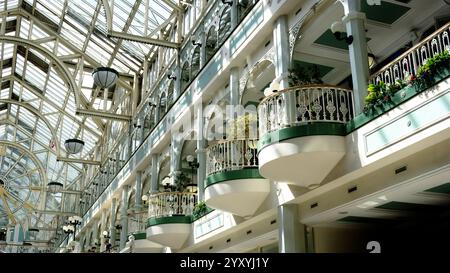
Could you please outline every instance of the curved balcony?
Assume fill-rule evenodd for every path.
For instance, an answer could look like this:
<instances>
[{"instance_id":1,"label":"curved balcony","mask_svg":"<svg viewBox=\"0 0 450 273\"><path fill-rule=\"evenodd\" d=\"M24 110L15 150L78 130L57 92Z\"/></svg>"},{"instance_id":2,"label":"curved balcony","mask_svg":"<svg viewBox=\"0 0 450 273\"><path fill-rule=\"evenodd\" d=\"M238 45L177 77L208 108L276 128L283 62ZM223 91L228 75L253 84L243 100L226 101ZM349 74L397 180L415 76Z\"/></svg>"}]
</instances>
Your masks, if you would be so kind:
<instances>
[{"instance_id":1,"label":"curved balcony","mask_svg":"<svg viewBox=\"0 0 450 273\"><path fill-rule=\"evenodd\" d=\"M278 181L291 183L306 187L313 187L319 185L345 154L345 124L354 117L352 91L334 86L316 85L301 87L293 87L274 94L264 99L258 107L260 136L261 136L258 153L259 159L259 170L262 176Z\"/></svg>"},{"instance_id":2,"label":"curved balcony","mask_svg":"<svg viewBox=\"0 0 450 273\"><path fill-rule=\"evenodd\" d=\"M163 246L159 244L152 242L147 239L146 232L146 221L147 211L138 212L133 214L128 220L128 235L133 235L134 240L128 240L125 249L121 252L146 253L158 253L162 251Z\"/></svg>"},{"instance_id":3,"label":"curved balcony","mask_svg":"<svg viewBox=\"0 0 450 273\"><path fill-rule=\"evenodd\" d=\"M176 249L178 249L182 247L191 233L192 212L197 201L197 197L195 193L181 192L163 192L154 194L149 197L149 218L147 222L147 230L146 228L147 239L153 242Z\"/></svg>"},{"instance_id":4,"label":"curved balcony","mask_svg":"<svg viewBox=\"0 0 450 273\"><path fill-rule=\"evenodd\" d=\"M235 140L225 141L209 147L207 150L207 177L205 183L205 202L209 207L229 212L244 217L248 217L254 214L268 195L270 191L270 182L261 176L258 169L257 139L243 139L241 140Z\"/></svg>"}]
</instances>

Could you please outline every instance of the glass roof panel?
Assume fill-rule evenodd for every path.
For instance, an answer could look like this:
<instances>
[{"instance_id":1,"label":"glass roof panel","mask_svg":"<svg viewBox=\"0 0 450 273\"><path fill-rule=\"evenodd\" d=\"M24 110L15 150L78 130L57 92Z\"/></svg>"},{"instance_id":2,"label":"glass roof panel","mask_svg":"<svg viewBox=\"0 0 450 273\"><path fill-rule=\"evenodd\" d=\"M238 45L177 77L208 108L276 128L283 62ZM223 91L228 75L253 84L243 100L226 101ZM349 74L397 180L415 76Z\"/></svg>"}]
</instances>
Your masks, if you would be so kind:
<instances>
[{"instance_id":1,"label":"glass roof panel","mask_svg":"<svg viewBox=\"0 0 450 273\"><path fill-rule=\"evenodd\" d=\"M60 69L56 67L49 56L27 45L0 42L0 56L2 87L0 98L13 100L29 105L25 107L12 103L7 107L1 106L0 119L7 121L0 125L0 139L11 142L6 153L0 160L0 168L7 178L14 181L14 188L7 199L0 198L0 219L9 219L8 211L9 207L14 210L13 217L19 221L34 225L54 224L64 222L53 214L30 213L35 209L44 210L60 210L63 195L46 194L44 186L50 181L58 181L74 189L80 189L80 181L83 169L81 164L69 163L57 160L58 156L68 156L64 149L64 141L69 138L80 138L86 142L81 154L69 155L73 158L91 159L96 145L101 145L101 138L104 134L106 120L76 116L75 95L61 76ZM132 79L136 73L141 73L144 58L158 51L156 46L108 37L107 33L105 12L99 0L23 0L0 0L0 12L20 7L27 16L5 16L1 18L2 22L16 20L18 28L11 28L6 34L34 41L60 58L82 91L82 104L103 110L104 105L111 108L112 100L103 101L103 94L93 89L92 69L100 65L111 67L117 70L126 77ZM155 38L161 29L165 30L169 20L175 21L172 8L163 1L147 0L108 0L112 10L113 30L139 36L151 36ZM120 81L115 89L113 98L122 93L125 85L133 85L130 81ZM66 210L73 209L78 199L72 196L64 200ZM128 127L121 123L113 122L121 130ZM120 103L118 113L127 107L124 103ZM57 154L55 144L59 144L61 154ZM46 199L45 204L41 204L44 195ZM53 131L58 139L53 139ZM32 190L30 186L40 187Z\"/></svg>"}]
</instances>

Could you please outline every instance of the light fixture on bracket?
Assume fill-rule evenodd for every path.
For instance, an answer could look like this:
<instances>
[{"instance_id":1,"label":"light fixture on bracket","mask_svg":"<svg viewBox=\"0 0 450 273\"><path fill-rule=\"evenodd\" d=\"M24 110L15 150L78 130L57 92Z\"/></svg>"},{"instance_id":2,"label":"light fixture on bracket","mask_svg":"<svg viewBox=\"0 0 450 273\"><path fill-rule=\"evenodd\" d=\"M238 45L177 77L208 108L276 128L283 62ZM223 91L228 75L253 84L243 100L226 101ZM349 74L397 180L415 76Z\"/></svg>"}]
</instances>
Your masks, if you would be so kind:
<instances>
[{"instance_id":1,"label":"light fixture on bracket","mask_svg":"<svg viewBox=\"0 0 450 273\"><path fill-rule=\"evenodd\" d=\"M220 1L224 4L228 4L226 5L232 6L233 5L233 1L231 0L222 0Z\"/></svg>"},{"instance_id":2,"label":"light fixture on bracket","mask_svg":"<svg viewBox=\"0 0 450 273\"><path fill-rule=\"evenodd\" d=\"M80 224L81 224L82 220L83 219L79 216L75 215L76 216L72 216L68 218L68 221L70 225L76 226Z\"/></svg>"},{"instance_id":3,"label":"light fixture on bracket","mask_svg":"<svg viewBox=\"0 0 450 273\"><path fill-rule=\"evenodd\" d=\"M84 147L85 143L83 140L77 139L73 138L75 139L67 139L64 144L66 151L69 154L76 154L82 151L83 147Z\"/></svg>"},{"instance_id":4,"label":"light fixture on bracket","mask_svg":"<svg viewBox=\"0 0 450 273\"><path fill-rule=\"evenodd\" d=\"M170 72L167 72L167 78L170 80L175 80L178 78L174 75L173 75L172 71L168 71Z\"/></svg>"},{"instance_id":5,"label":"light fixture on bracket","mask_svg":"<svg viewBox=\"0 0 450 273\"><path fill-rule=\"evenodd\" d=\"M188 165L192 168L199 168L199 164L194 156L190 155L188 155L187 157L186 155L186 160L188 163Z\"/></svg>"},{"instance_id":6,"label":"light fixture on bracket","mask_svg":"<svg viewBox=\"0 0 450 273\"><path fill-rule=\"evenodd\" d=\"M108 239L110 238L109 233L107 230L105 230L102 232L103 238Z\"/></svg>"},{"instance_id":7,"label":"light fixture on bracket","mask_svg":"<svg viewBox=\"0 0 450 273\"><path fill-rule=\"evenodd\" d=\"M341 21L337 21L333 23L330 28L336 39L340 41L345 40L345 41L348 45L352 44L353 40L353 36L352 35L348 36L347 35L345 31L343 23Z\"/></svg>"},{"instance_id":8,"label":"light fixture on bracket","mask_svg":"<svg viewBox=\"0 0 450 273\"><path fill-rule=\"evenodd\" d=\"M141 199L144 203L144 204L148 201L149 197L149 196L145 194L143 195L142 195Z\"/></svg>"},{"instance_id":9,"label":"light fixture on bracket","mask_svg":"<svg viewBox=\"0 0 450 273\"><path fill-rule=\"evenodd\" d=\"M193 46L200 46L201 48L202 44L203 43L198 42L193 39L192 38L192 42L191 40Z\"/></svg>"},{"instance_id":10,"label":"light fixture on bracket","mask_svg":"<svg viewBox=\"0 0 450 273\"><path fill-rule=\"evenodd\" d=\"M69 234L71 234L75 232L75 230L74 226L70 225L64 225L63 228L64 233Z\"/></svg>"},{"instance_id":11,"label":"light fixture on bracket","mask_svg":"<svg viewBox=\"0 0 450 273\"><path fill-rule=\"evenodd\" d=\"M134 127L137 128L141 128L142 127L141 122L141 121L139 118L137 119L136 120L133 124Z\"/></svg>"},{"instance_id":12,"label":"light fixture on bracket","mask_svg":"<svg viewBox=\"0 0 450 273\"><path fill-rule=\"evenodd\" d=\"M63 188L63 184L59 182L53 181L47 184L48 191L53 194L61 192Z\"/></svg>"},{"instance_id":13,"label":"light fixture on bracket","mask_svg":"<svg viewBox=\"0 0 450 273\"><path fill-rule=\"evenodd\" d=\"M92 73L95 85L98 86L103 89L106 89L114 85L117 81L119 77L119 74L115 69L107 67L97 67Z\"/></svg>"}]
</instances>

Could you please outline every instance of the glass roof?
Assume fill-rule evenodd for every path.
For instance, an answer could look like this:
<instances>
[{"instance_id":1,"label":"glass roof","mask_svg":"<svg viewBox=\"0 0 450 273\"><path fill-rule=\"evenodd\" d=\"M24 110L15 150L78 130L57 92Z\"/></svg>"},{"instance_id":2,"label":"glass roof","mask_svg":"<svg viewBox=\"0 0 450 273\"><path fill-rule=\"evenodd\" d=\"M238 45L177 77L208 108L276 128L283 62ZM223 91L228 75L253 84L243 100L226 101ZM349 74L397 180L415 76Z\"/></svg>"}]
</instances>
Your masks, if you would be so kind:
<instances>
[{"instance_id":1,"label":"glass roof","mask_svg":"<svg viewBox=\"0 0 450 273\"><path fill-rule=\"evenodd\" d=\"M75 95L62 76L62 71L50 56L30 45L10 42L3 39L0 44L0 227L20 223L24 228L37 227L49 231L39 233L41 239L51 239L55 234L56 225L62 225L65 218L56 212L75 212L82 186L84 168L82 164L57 161L57 157L69 157L93 161L96 146L101 146L108 127L126 128L120 122L76 115ZM87 109L109 111L120 114L126 106L120 103L127 90L132 90L134 75L142 72L143 61L157 51L157 46L108 37L106 13L101 0L0 0L0 12L9 11L0 21L0 36L10 36L32 41L58 57L72 75L79 88L81 100ZM112 13L112 31L159 39L167 38L175 23L176 17L172 7L178 4L172 0L157 1L153 0L108 0ZM91 73L98 66L112 67L120 73L120 81L106 91L95 86ZM86 143L81 153L74 155L67 154L64 147L65 139L80 138ZM46 189L46 184L51 181L63 183L65 192L51 195Z\"/></svg>"}]
</instances>

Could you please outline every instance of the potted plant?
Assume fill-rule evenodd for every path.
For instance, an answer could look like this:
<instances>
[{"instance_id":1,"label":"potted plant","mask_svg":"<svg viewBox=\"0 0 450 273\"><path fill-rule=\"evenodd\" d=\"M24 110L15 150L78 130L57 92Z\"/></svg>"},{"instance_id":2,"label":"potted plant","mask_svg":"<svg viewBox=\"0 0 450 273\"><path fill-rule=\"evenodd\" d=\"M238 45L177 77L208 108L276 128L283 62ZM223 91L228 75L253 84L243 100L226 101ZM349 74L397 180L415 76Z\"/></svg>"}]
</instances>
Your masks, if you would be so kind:
<instances>
[{"instance_id":1,"label":"potted plant","mask_svg":"<svg viewBox=\"0 0 450 273\"><path fill-rule=\"evenodd\" d=\"M450 64L450 53L446 50L428 59L419 69L416 76L411 76L410 80L413 84L420 85L424 84L427 86L431 84L433 79L436 74L440 74L444 68L449 68Z\"/></svg>"},{"instance_id":2,"label":"potted plant","mask_svg":"<svg viewBox=\"0 0 450 273\"><path fill-rule=\"evenodd\" d=\"M180 192L182 192L185 188L191 181L191 179L183 172L179 172L174 175L174 190Z\"/></svg>"},{"instance_id":3,"label":"potted plant","mask_svg":"<svg viewBox=\"0 0 450 273\"><path fill-rule=\"evenodd\" d=\"M321 78L321 74L318 66L316 65L311 65L313 66L305 67L307 68L298 66L293 69L289 69L288 71L289 73L288 77L290 86L310 85L311 84L323 84L323 82Z\"/></svg>"},{"instance_id":4,"label":"potted plant","mask_svg":"<svg viewBox=\"0 0 450 273\"><path fill-rule=\"evenodd\" d=\"M205 215L208 211L208 207L207 207L205 202L202 201L202 202L197 203L194 207L192 214L195 220Z\"/></svg>"}]
</instances>

